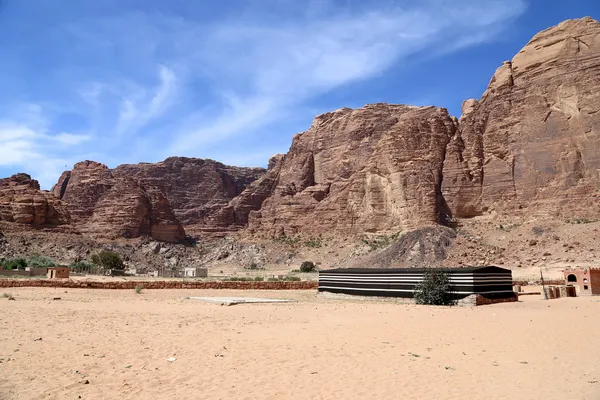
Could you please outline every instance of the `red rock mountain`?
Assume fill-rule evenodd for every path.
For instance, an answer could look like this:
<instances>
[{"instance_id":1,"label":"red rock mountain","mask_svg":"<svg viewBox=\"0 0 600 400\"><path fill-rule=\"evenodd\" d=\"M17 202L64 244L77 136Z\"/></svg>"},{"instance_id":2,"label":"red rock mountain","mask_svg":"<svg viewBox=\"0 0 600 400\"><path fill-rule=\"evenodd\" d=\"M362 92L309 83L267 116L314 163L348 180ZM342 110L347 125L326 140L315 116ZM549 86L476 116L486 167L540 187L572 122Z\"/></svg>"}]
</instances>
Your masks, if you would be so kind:
<instances>
[{"instance_id":1,"label":"red rock mountain","mask_svg":"<svg viewBox=\"0 0 600 400\"><path fill-rule=\"evenodd\" d=\"M221 233L246 227L250 233L262 236L331 233L343 235L367 232L395 232L443 222L449 217L466 218L493 212L503 215L516 213L562 217L600 218L600 24L589 18L566 21L535 36L515 57L498 68L481 99L466 101L459 121L442 108L376 104L353 110L346 108L318 116L307 131L295 136L288 153L271 158L268 169L229 167L214 161L175 157L153 164L123 165L113 169L89 160L76 164L73 170L63 173L51 193L39 191L39 185L24 174L0 180L0 220L35 225L73 224L78 230L93 237L111 238L149 236L162 241L179 242L188 234Z\"/></svg>"},{"instance_id":2,"label":"red rock mountain","mask_svg":"<svg viewBox=\"0 0 600 400\"><path fill-rule=\"evenodd\" d=\"M112 170L100 163L89 161L77 163L73 170L64 173L52 190L55 195L67 203L74 224L82 231L97 237L135 237L146 235L161 241L178 242L185 238L184 226L190 231L202 231L216 225L223 230L229 226L228 221L211 219L250 183L264 173L264 169L231 167L209 160L173 157L155 164L145 163L130 165L122 165Z\"/></svg>"},{"instance_id":3,"label":"red rock mountain","mask_svg":"<svg viewBox=\"0 0 600 400\"><path fill-rule=\"evenodd\" d=\"M290 150L280 162L278 174L272 195L264 201L261 209L250 214L250 230L270 235L336 232L341 233L401 230L438 222L443 203L441 195L442 170L446 145L457 129L456 120L443 109L432 107L416 107L400 105L376 104L354 110L344 109L318 116L309 130L295 137ZM256 188L251 186L247 192Z\"/></svg>"},{"instance_id":4,"label":"red rock mountain","mask_svg":"<svg viewBox=\"0 0 600 400\"><path fill-rule=\"evenodd\" d=\"M46 191L41 191L38 181L32 179L29 175L21 173L12 176L8 178L0 179L0 221L11 222L36 226L53 226L67 224L70 222L66 204L58 199L50 193Z\"/></svg>"},{"instance_id":5,"label":"red rock mountain","mask_svg":"<svg viewBox=\"0 0 600 400\"><path fill-rule=\"evenodd\" d=\"M481 99L465 101L459 128L449 144L444 169L443 193L455 217L471 217L491 210L501 213L525 212L529 214L557 216L600 217L600 68L600 23L590 18L567 21L537 34L512 60L504 63L496 72Z\"/></svg>"}]
</instances>

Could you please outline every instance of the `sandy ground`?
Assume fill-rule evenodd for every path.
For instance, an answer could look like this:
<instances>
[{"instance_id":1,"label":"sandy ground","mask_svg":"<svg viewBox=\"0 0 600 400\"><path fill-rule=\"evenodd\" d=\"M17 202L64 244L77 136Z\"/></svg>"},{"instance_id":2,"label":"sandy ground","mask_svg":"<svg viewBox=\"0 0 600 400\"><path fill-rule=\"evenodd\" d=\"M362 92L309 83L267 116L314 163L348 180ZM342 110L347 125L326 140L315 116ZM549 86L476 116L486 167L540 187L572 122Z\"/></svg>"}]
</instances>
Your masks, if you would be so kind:
<instances>
[{"instance_id":1,"label":"sandy ground","mask_svg":"<svg viewBox=\"0 0 600 400\"><path fill-rule=\"evenodd\" d=\"M521 302L471 308L439 308L370 301L352 301L317 298L314 291L295 292L180 290L146 291L139 295L131 291L37 288L16 288L9 291L17 301L0 298L0 399L399 399L600 399L600 298L572 298L544 301L538 296L521 296ZM266 297L296 299L298 303L238 305L227 307L184 299L185 295Z\"/></svg>"}]
</instances>

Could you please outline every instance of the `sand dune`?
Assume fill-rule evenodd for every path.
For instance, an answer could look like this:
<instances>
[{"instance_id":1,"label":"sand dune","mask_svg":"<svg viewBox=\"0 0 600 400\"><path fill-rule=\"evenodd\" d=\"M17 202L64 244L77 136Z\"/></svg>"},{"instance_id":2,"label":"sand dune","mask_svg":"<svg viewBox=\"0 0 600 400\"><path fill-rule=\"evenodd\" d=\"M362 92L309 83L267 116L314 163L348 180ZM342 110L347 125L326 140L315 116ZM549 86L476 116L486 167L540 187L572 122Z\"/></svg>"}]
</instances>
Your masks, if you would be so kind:
<instances>
[{"instance_id":1,"label":"sand dune","mask_svg":"<svg viewBox=\"0 0 600 400\"><path fill-rule=\"evenodd\" d=\"M504 399L600 399L600 298L571 298L543 301L537 296L522 296L522 302L472 308L436 308L372 301L364 302L317 298L314 292L259 292L180 290L146 291L138 296L132 291L77 290L26 288L11 290L17 301L0 298L0 399L333 399ZM221 306L183 299L187 296L209 296L213 295L294 298L299 303Z\"/></svg>"}]
</instances>

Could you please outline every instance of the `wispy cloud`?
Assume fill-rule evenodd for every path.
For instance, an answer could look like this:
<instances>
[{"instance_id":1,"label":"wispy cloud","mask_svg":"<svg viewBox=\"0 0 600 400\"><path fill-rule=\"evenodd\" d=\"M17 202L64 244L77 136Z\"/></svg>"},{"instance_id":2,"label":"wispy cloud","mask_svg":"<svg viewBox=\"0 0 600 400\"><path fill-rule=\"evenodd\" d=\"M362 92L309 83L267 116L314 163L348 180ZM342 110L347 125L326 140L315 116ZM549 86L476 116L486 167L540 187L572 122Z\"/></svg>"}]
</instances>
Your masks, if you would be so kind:
<instances>
[{"instance_id":1,"label":"wispy cloud","mask_svg":"<svg viewBox=\"0 0 600 400\"><path fill-rule=\"evenodd\" d=\"M120 107L117 129L117 133L121 134L130 132L135 133L152 121L162 116L172 103L176 94L176 90L177 80L174 72L162 64L159 68L159 73L160 83L157 88L153 90L137 86L130 83L126 93L123 89L118 93L122 98L121 109Z\"/></svg>"},{"instance_id":2,"label":"wispy cloud","mask_svg":"<svg viewBox=\"0 0 600 400\"><path fill-rule=\"evenodd\" d=\"M429 1L415 7L385 6L360 9L339 14L326 14L312 11L306 19L267 24L252 20L240 22L236 20L216 26L209 32L200 57L202 64L209 67L213 81L220 91L235 93L235 102L231 101L232 96L226 97L221 113L205 119L194 128L179 130L167 152L192 154L208 142L223 140L261 128L281 114L331 90L379 75L395 63L422 52L447 53L490 40L499 32L506 21L521 14L526 9L523 1L492 1L487 2L465 1Z\"/></svg>"},{"instance_id":3,"label":"wispy cloud","mask_svg":"<svg viewBox=\"0 0 600 400\"><path fill-rule=\"evenodd\" d=\"M240 6L234 15L223 9L206 11L218 16L208 19L205 14L185 12L176 1L171 8L157 7L133 8L111 1L95 10L79 3L60 14L60 23L30 25L45 26L46 31L36 34L34 43L23 43L15 38L12 52L5 54L0 49L0 58L12 57L17 66L11 71L31 69L31 73L20 78L38 83L36 90L14 81L15 93L27 93L19 101L23 112L0 112L0 166L19 166L48 177L41 184L49 188L53 179L48 172L76 158L93 153L110 165L122 162L153 161L172 155L183 155L218 158L242 165L277 147L271 143L275 135L295 133L277 131L289 127L287 122L293 114L314 108L311 102L331 92L378 76L417 55L452 52L493 39L526 9L526 0L427 0L420 2L378 0L363 2L265 0L262 7ZM35 59L30 53L32 47L37 53L33 55L47 59L47 68L40 72L32 68ZM0 95L0 111L15 103L14 96ZM254 149L238 145L249 137L260 138ZM20 60L29 60L32 65L19 65Z\"/></svg>"},{"instance_id":4,"label":"wispy cloud","mask_svg":"<svg viewBox=\"0 0 600 400\"><path fill-rule=\"evenodd\" d=\"M0 167L6 167L19 166L20 170L32 174L43 183L45 188L49 188L54 182L57 176L69 164L76 160L77 155L71 151L90 139L90 136L63 132L54 135L48 130L49 122L43 118L44 111L39 105L29 104L17 108L13 110L19 121L0 119Z\"/></svg>"}]
</instances>

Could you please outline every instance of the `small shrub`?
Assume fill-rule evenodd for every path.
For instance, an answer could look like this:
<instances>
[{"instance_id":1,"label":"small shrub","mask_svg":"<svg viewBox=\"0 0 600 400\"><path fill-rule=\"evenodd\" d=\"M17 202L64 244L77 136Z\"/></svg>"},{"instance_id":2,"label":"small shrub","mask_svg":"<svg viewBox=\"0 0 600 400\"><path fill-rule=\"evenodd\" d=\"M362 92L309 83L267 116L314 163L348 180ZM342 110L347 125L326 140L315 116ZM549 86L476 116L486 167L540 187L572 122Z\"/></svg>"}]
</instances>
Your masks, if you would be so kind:
<instances>
[{"instance_id":1,"label":"small shrub","mask_svg":"<svg viewBox=\"0 0 600 400\"><path fill-rule=\"evenodd\" d=\"M417 304L432 305L449 305L454 304L450 296L451 287L448 275L443 269L437 268L426 269L423 275L423 280L416 287L414 293L414 297Z\"/></svg>"},{"instance_id":2,"label":"small shrub","mask_svg":"<svg viewBox=\"0 0 600 400\"><path fill-rule=\"evenodd\" d=\"M314 272L316 271L316 267L314 263L310 261L305 261L301 264L300 271L300 272L307 273Z\"/></svg>"},{"instance_id":3,"label":"small shrub","mask_svg":"<svg viewBox=\"0 0 600 400\"><path fill-rule=\"evenodd\" d=\"M4 293L3 296L4 298L8 298L13 297L12 295L8 293Z\"/></svg>"},{"instance_id":4,"label":"small shrub","mask_svg":"<svg viewBox=\"0 0 600 400\"><path fill-rule=\"evenodd\" d=\"M102 267L105 269L124 270L124 265L123 261L121 257L118 253L110 251L104 250L96 254L92 255L92 261L93 263Z\"/></svg>"},{"instance_id":5,"label":"small shrub","mask_svg":"<svg viewBox=\"0 0 600 400\"><path fill-rule=\"evenodd\" d=\"M566 221L567 223L574 224L587 224L597 222L599 221L596 219L578 218L574 218L576 219L570 219Z\"/></svg>"},{"instance_id":6,"label":"small shrub","mask_svg":"<svg viewBox=\"0 0 600 400\"><path fill-rule=\"evenodd\" d=\"M291 246L293 246L299 243L300 239L299 238L289 237L285 235L285 233L278 237L274 237L273 240L274 242L279 243L285 244Z\"/></svg>"},{"instance_id":7,"label":"small shrub","mask_svg":"<svg viewBox=\"0 0 600 400\"><path fill-rule=\"evenodd\" d=\"M258 270L263 269L256 262L252 262L247 266L246 265L245 269L254 270Z\"/></svg>"},{"instance_id":8,"label":"small shrub","mask_svg":"<svg viewBox=\"0 0 600 400\"><path fill-rule=\"evenodd\" d=\"M254 281L259 282L264 281L264 278L259 276L258 276L254 278Z\"/></svg>"},{"instance_id":9,"label":"small shrub","mask_svg":"<svg viewBox=\"0 0 600 400\"><path fill-rule=\"evenodd\" d=\"M308 241L305 242L305 245L308 247L314 248L318 248L322 247L322 239L318 237L316 238L311 237Z\"/></svg>"},{"instance_id":10,"label":"small shrub","mask_svg":"<svg viewBox=\"0 0 600 400\"><path fill-rule=\"evenodd\" d=\"M144 287L142 286L144 285L137 285L135 288L135 293L137 294L141 294L142 291Z\"/></svg>"},{"instance_id":11,"label":"small shrub","mask_svg":"<svg viewBox=\"0 0 600 400\"><path fill-rule=\"evenodd\" d=\"M40 256L36 255L37 256L32 256L27 263L29 267L36 268L45 268L54 267L56 264L52 258L44 256Z\"/></svg>"},{"instance_id":12,"label":"small shrub","mask_svg":"<svg viewBox=\"0 0 600 400\"><path fill-rule=\"evenodd\" d=\"M301 281L301 279L300 277L292 276L287 276L283 278L282 281Z\"/></svg>"},{"instance_id":13,"label":"small shrub","mask_svg":"<svg viewBox=\"0 0 600 400\"><path fill-rule=\"evenodd\" d=\"M400 231L389 236L383 235L378 236L371 238L362 238L362 242L369 246L371 251L387 247L394 241L398 239L400 235Z\"/></svg>"}]
</instances>

